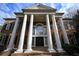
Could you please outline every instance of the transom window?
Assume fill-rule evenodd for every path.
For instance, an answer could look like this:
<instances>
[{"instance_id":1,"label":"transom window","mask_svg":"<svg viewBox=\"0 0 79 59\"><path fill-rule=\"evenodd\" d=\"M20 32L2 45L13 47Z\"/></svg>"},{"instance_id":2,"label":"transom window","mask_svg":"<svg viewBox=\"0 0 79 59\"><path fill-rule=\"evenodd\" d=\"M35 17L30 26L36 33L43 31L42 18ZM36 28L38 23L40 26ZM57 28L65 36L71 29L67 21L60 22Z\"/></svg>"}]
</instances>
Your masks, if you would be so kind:
<instances>
[{"instance_id":1,"label":"transom window","mask_svg":"<svg viewBox=\"0 0 79 59\"><path fill-rule=\"evenodd\" d=\"M35 32L34 30L35 34L36 35L46 35L46 27L45 29L44 25L40 24L37 24L35 27Z\"/></svg>"}]
</instances>

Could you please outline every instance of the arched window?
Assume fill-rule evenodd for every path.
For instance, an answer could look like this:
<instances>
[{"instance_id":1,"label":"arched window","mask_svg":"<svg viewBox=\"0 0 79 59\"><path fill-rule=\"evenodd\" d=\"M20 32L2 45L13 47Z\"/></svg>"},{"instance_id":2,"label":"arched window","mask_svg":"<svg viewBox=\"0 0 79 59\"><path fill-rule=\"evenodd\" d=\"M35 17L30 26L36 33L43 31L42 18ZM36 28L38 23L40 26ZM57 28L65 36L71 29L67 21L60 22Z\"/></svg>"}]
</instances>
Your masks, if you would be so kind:
<instances>
[{"instance_id":1,"label":"arched window","mask_svg":"<svg viewBox=\"0 0 79 59\"><path fill-rule=\"evenodd\" d=\"M46 33L46 29L43 24L40 24L40 23L36 25L35 30L35 35L45 35Z\"/></svg>"}]
</instances>

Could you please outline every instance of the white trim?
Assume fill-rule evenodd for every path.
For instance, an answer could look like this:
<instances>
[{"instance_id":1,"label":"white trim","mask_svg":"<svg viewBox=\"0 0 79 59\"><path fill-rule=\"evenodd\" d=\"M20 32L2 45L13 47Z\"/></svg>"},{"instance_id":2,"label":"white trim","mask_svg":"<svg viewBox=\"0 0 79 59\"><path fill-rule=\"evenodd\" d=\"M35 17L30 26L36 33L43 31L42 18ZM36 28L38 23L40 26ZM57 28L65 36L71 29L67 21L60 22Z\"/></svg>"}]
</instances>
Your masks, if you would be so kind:
<instances>
[{"instance_id":1,"label":"white trim","mask_svg":"<svg viewBox=\"0 0 79 59\"><path fill-rule=\"evenodd\" d=\"M32 35L32 37L47 37L47 35Z\"/></svg>"},{"instance_id":2,"label":"white trim","mask_svg":"<svg viewBox=\"0 0 79 59\"><path fill-rule=\"evenodd\" d=\"M56 14L53 12L24 12L24 14Z\"/></svg>"},{"instance_id":3,"label":"white trim","mask_svg":"<svg viewBox=\"0 0 79 59\"><path fill-rule=\"evenodd\" d=\"M29 14L51 14L49 15L57 14L53 12L25 12L23 13L28 15ZM16 15L16 17L24 17L24 15ZM61 17L59 18L63 17L59 15L60 16L56 15L54 16L57 17Z\"/></svg>"},{"instance_id":4,"label":"white trim","mask_svg":"<svg viewBox=\"0 0 79 59\"><path fill-rule=\"evenodd\" d=\"M29 14L46 14L55 15L55 17L59 17L62 18L62 16L60 14L59 16L55 14L57 13L52 12L25 12L23 13L28 15Z\"/></svg>"},{"instance_id":5,"label":"white trim","mask_svg":"<svg viewBox=\"0 0 79 59\"><path fill-rule=\"evenodd\" d=\"M32 47L36 47L36 37L32 37Z\"/></svg>"},{"instance_id":6,"label":"white trim","mask_svg":"<svg viewBox=\"0 0 79 59\"><path fill-rule=\"evenodd\" d=\"M24 15L16 15L16 17L24 17Z\"/></svg>"},{"instance_id":7,"label":"white trim","mask_svg":"<svg viewBox=\"0 0 79 59\"><path fill-rule=\"evenodd\" d=\"M44 47L46 47L45 40L46 40L45 37L43 37L44 41Z\"/></svg>"},{"instance_id":8,"label":"white trim","mask_svg":"<svg viewBox=\"0 0 79 59\"><path fill-rule=\"evenodd\" d=\"M32 47L34 47L34 38L36 37L32 37Z\"/></svg>"},{"instance_id":9,"label":"white trim","mask_svg":"<svg viewBox=\"0 0 79 59\"><path fill-rule=\"evenodd\" d=\"M33 37L34 39L33 38L34 42L31 42L35 44L31 46L33 47L37 47L36 44L36 37ZM46 37L43 37L44 42L42 43L44 43L43 47L47 47L46 41Z\"/></svg>"},{"instance_id":10,"label":"white trim","mask_svg":"<svg viewBox=\"0 0 79 59\"><path fill-rule=\"evenodd\" d=\"M43 27L46 27L46 25L43 25ZM35 27L36 27L36 25L32 26Z\"/></svg>"},{"instance_id":11,"label":"white trim","mask_svg":"<svg viewBox=\"0 0 79 59\"><path fill-rule=\"evenodd\" d=\"M36 37L34 37L34 47L36 47Z\"/></svg>"},{"instance_id":12,"label":"white trim","mask_svg":"<svg viewBox=\"0 0 79 59\"><path fill-rule=\"evenodd\" d=\"M39 24L43 26L45 25L41 23L37 23L35 26L37 27Z\"/></svg>"}]
</instances>

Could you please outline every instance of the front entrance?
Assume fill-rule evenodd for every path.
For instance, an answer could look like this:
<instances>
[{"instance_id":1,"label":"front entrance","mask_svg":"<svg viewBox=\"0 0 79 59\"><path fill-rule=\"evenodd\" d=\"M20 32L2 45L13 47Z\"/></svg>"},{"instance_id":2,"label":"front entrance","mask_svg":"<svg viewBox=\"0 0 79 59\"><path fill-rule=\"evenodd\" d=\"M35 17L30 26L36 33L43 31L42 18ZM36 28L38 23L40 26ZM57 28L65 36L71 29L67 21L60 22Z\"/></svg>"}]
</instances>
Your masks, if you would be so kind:
<instances>
[{"instance_id":1,"label":"front entrance","mask_svg":"<svg viewBox=\"0 0 79 59\"><path fill-rule=\"evenodd\" d=\"M44 46L44 41L43 37L36 37L36 46Z\"/></svg>"}]
</instances>

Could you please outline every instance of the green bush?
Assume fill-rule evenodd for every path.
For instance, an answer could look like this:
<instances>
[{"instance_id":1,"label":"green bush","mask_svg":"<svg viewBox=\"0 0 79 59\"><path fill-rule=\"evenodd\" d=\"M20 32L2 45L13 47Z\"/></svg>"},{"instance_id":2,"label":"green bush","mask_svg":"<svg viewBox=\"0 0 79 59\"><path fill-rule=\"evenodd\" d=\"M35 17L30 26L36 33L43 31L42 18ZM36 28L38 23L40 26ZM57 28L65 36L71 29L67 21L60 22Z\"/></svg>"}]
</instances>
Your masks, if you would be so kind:
<instances>
[{"instance_id":1,"label":"green bush","mask_svg":"<svg viewBox=\"0 0 79 59\"><path fill-rule=\"evenodd\" d=\"M2 32L1 34L0 32L0 42L1 40Z\"/></svg>"},{"instance_id":2,"label":"green bush","mask_svg":"<svg viewBox=\"0 0 79 59\"><path fill-rule=\"evenodd\" d=\"M73 44L63 44L63 46L62 46L65 51L69 54L72 55L74 55L74 53L79 53L79 47L76 43L75 45Z\"/></svg>"}]
</instances>

